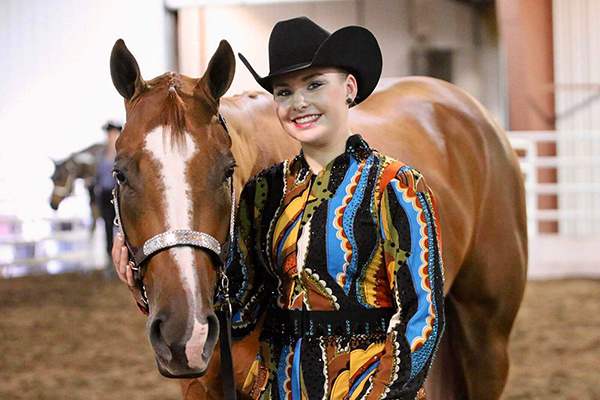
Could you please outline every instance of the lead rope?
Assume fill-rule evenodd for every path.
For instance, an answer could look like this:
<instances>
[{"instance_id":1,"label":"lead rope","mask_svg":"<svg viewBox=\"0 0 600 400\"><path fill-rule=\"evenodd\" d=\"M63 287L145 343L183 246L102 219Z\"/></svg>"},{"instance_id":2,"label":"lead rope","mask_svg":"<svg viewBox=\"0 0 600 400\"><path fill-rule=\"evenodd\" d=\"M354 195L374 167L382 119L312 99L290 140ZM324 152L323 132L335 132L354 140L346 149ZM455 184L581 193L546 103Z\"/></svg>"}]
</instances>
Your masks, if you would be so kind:
<instances>
[{"instance_id":1,"label":"lead rope","mask_svg":"<svg viewBox=\"0 0 600 400\"><path fill-rule=\"evenodd\" d=\"M219 336L220 342L222 378L224 398L226 400L237 400L237 394L234 376L232 355L231 348L231 324L232 310L231 301L229 295L229 281L224 269L227 260L223 260L223 265L220 271L220 286L219 290L221 298L221 304L217 314L219 322L220 331ZM230 176L231 200L230 227L229 231L230 239L230 250L234 243L235 205L235 190L233 187L233 180Z\"/></svg>"}]
</instances>

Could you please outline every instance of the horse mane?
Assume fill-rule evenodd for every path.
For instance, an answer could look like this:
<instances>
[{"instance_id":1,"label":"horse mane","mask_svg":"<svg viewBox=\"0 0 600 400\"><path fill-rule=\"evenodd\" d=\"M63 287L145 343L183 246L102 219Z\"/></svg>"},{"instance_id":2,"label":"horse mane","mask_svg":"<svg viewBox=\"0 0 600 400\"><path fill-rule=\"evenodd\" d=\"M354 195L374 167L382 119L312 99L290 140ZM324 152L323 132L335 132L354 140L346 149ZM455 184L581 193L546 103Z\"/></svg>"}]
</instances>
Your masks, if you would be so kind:
<instances>
[{"instance_id":1,"label":"horse mane","mask_svg":"<svg viewBox=\"0 0 600 400\"><path fill-rule=\"evenodd\" d=\"M171 140L170 142L173 149L175 145L181 150L185 145L186 115L186 105L177 91L182 87L182 83L179 74L172 72L169 75L169 88L167 94L167 98L161 116L160 124L165 127L165 135L171 135Z\"/></svg>"}]
</instances>

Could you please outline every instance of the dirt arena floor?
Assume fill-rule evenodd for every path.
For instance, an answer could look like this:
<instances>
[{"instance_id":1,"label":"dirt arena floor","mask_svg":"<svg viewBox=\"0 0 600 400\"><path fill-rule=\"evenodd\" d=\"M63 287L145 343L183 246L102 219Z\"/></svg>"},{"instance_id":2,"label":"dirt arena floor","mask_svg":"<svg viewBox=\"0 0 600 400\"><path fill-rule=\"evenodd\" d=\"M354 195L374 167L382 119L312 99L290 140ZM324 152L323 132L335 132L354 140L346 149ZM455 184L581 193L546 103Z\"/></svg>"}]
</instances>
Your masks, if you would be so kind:
<instances>
[{"instance_id":1,"label":"dirt arena floor","mask_svg":"<svg viewBox=\"0 0 600 400\"><path fill-rule=\"evenodd\" d=\"M178 384L159 375L150 347L145 336L145 317L138 311L125 287L117 280L105 280L98 272L87 275L71 274L0 280L0 399L144 399L181 399ZM504 399L600 399L600 280L563 280L529 283L522 308L514 330L511 346L512 366Z\"/></svg>"}]
</instances>

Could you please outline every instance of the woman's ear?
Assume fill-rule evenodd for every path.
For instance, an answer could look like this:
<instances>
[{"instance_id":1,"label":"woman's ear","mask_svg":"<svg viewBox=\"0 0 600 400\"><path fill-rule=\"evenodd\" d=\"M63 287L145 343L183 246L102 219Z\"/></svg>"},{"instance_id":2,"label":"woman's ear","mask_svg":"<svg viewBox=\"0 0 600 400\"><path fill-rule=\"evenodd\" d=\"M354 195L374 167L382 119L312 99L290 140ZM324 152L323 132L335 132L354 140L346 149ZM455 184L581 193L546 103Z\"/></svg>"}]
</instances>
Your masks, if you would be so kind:
<instances>
[{"instance_id":1,"label":"woman's ear","mask_svg":"<svg viewBox=\"0 0 600 400\"><path fill-rule=\"evenodd\" d=\"M345 87L346 85L346 96L347 98L351 98L353 101L356 97L358 88L357 87L357 82L355 77L350 73L349 73L346 78Z\"/></svg>"}]
</instances>

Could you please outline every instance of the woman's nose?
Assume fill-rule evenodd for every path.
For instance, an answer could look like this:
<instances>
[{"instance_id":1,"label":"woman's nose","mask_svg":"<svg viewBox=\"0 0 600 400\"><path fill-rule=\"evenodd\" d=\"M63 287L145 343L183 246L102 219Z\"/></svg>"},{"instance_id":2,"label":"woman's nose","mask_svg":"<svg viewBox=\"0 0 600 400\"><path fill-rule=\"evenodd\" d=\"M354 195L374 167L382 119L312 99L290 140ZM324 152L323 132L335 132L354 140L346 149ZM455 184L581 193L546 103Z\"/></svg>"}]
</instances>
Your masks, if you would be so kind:
<instances>
[{"instance_id":1,"label":"woman's nose","mask_svg":"<svg viewBox=\"0 0 600 400\"><path fill-rule=\"evenodd\" d=\"M296 91L293 95L292 102L292 107L297 110L299 110L307 107L308 103L306 98L304 94L300 91Z\"/></svg>"}]
</instances>

